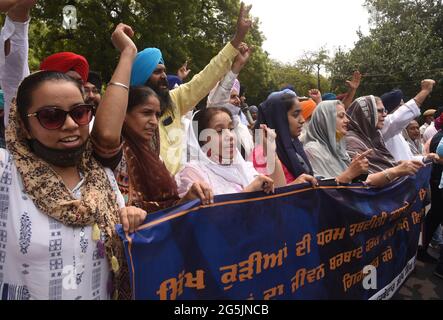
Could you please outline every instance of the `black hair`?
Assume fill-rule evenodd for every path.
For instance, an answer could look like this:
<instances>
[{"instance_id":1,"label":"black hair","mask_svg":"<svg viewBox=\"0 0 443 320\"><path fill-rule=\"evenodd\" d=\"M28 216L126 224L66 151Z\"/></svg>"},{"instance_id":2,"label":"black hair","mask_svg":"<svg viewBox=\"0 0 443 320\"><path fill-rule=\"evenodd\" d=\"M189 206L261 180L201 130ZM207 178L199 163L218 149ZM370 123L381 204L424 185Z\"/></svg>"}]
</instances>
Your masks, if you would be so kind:
<instances>
[{"instance_id":1,"label":"black hair","mask_svg":"<svg viewBox=\"0 0 443 320\"><path fill-rule=\"evenodd\" d=\"M144 86L150 88L156 93L158 97L160 102L161 112L162 115L173 109L174 105L174 101L172 99L170 95L169 84L166 78L163 84L167 87L165 90L161 90L158 86L153 85L152 81L150 77L146 82Z\"/></svg>"},{"instance_id":2,"label":"black hair","mask_svg":"<svg viewBox=\"0 0 443 320\"><path fill-rule=\"evenodd\" d=\"M27 115L30 108L32 104L33 93L45 82L52 81L62 81L69 82L75 85L79 90L83 98L83 89L80 83L66 74L60 72L48 71L39 71L27 77L23 80L18 88L16 100L17 110L23 123L28 127L28 119Z\"/></svg>"},{"instance_id":3,"label":"black hair","mask_svg":"<svg viewBox=\"0 0 443 320\"><path fill-rule=\"evenodd\" d=\"M151 96L153 96L159 100L160 102L160 100L156 92L150 88L145 86L136 86L130 88L128 102L127 113L131 112L134 108L136 106L144 104Z\"/></svg>"}]
</instances>

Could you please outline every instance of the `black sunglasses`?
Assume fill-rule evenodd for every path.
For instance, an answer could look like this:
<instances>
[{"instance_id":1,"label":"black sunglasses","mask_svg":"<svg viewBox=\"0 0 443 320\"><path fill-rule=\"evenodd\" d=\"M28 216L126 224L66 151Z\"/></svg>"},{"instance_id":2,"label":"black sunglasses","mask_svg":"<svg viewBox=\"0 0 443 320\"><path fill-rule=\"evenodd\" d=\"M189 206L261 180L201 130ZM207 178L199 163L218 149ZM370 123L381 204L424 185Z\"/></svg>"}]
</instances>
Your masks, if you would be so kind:
<instances>
[{"instance_id":1,"label":"black sunglasses","mask_svg":"<svg viewBox=\"0 0 443 320\"><path fill-rule=\"evenodd\" d=\"M75 123L76 123L80 126L88 125L91 121L94 114L95 106L88 104L80 104L75 106L72 110L66 111L56 107L46 107L34 113L26 115L28 118L32 117L36 117L41 125L48 130L56 130L61 128L64 124L66 120L68 113Z\"/></svg>"}]
</instances>

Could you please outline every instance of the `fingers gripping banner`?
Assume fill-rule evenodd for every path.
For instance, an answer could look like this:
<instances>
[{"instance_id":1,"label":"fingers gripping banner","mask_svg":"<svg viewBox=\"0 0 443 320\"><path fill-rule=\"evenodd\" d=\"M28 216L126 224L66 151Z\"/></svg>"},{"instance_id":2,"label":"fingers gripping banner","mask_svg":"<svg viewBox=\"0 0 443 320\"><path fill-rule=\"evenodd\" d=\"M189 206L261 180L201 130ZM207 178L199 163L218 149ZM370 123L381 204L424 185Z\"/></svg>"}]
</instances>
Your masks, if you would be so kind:
<instances>
[{"instance_id":1,"label":"fingers gripping banner","mask_svg":"<svg viewBox=\"0 0 443 320\"><path fill-rule=\"evenodd\" d=\"M416 176L398 182L383 189L370 189L362 185L342 186L325 185L315 189L306 185L283 188L273 195L253 194L241 194L216 197L216 203L210 206L200 206L198 200L180 207L149 215L146 222L132 235L125 234L119 225L118 231L124 242L135 299L170 300L206 300L333 299L388 299L392 297L414 268L421 226L425 214L424 201L431 168L425 168Z\"/></svg>"}]
</instances>

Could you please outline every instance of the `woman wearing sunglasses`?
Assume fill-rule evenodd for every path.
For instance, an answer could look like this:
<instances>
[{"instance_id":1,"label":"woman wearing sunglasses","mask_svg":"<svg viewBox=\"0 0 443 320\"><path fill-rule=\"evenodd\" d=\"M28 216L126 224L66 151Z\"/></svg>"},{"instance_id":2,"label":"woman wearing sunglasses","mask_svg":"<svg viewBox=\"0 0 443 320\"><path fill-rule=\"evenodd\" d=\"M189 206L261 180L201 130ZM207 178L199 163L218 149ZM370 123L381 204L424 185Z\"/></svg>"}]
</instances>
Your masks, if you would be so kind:
<instances>
[{"instance_id":1,"label":"woman wearing sunglasses","mask_svg":"<svg viewBox=\"0 0 443 320\"><path fill-rule=\"evenodd\" d=\"M89 137L88 125L92 119L93 107L84 103L82 89L78 82L63 73L43 71L31 75L22 81L17 92L16 104L12 103L9 125L6 132L7 149L0 149L0 297L13 300L39 299L52 300L66 299L73 300L82 299L87 300L131 297L122 244L115 232L115 225L122 222L126 230L133 229L144 220L146 213L138 208L125 208L123 198L119 191L112 172L106 169L95 159ZM121 70L130 70L137 50L127 34L132 35L130 27L119 25L113 35L114 44L122 53L112 81L129 83L129 73ZM108 101L115 94L115 90L109 90L106 94Z\"/></svg>"},{"instance_id":2,"label":"woman wearing sunglasses","mask_svg":"<svg viewBox=\"0 0 443 320\"><path fill-rule=\"evenodd\" d=\"M351 158L364 154L369 162L368 172L370 175L376 173L383 173L383 176L387 183L391 182L400 177L415 174L424 164L420 161L404 161L397 163L392 155L389 151L386 146L380 130L384 127L385 120L387 116L387 112L380 98L372 96L367 96L356 99L347 111L348 119L349 117L348 131L345 138L347 151ZM373 152L367 153L368 150Z\"/></svg>"},{"instance_id":3,"label":"woman wearing sunglasses","mask_svg":"<svg viewBox=\"0 0 443 320\"><path fill-rule=\"evenodd\" d=\"M347 116L345 108L341 101L324 101L318 105L312 116L311 120L306 133L305 141L306 143L304 148L312 166L316 176L321 176L328 179L333 178L339 183L363 182L370 186L377 187L383 187L391 182L392 179L406 175L417 173L407 164L391 168L388 172L379 172L368 175L369 169L369 162L367 158L371 156L373 150L369 148L364 152L355 154L353 160L348 154L345 141L351 121ZM380 109L381 119L386 115L383 107L377 107ZM386 180L387 175L391 180Z\"/></svg>"}]
</instances>

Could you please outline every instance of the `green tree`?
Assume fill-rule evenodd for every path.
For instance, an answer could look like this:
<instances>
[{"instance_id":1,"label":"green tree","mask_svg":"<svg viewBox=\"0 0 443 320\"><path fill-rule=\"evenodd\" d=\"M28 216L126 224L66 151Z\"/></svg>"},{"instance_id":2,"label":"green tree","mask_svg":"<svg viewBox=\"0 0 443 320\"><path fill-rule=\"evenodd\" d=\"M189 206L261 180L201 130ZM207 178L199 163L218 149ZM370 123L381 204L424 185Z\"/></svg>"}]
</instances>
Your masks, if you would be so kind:
<instances>
[{"instance_id":1,"label":"green tree","mask_svg":"<svg viewBox=\"0 0 443 320\"><path fill-rule=\"evenodd\" d=\"M442 35L443 13L441 1L427 0L406 1L402 0L367 0L366 4L371 16L371 27L370 34L366 36L359 32L359 40L356 44L354 49L348 52L338 51L330 65L332 88L338 88L345 78L357 67L363 73L363 79L360 89L361 94L371 94L380 95L395 88L403 89L407 97L413 97L419 88L421 79L432 78L441 83L427 103L434 105L440 103L443 97L441 87L443 75L443 39Z\"/></svg>"},{"instance_id":2,"label":"green tree","mask_svg":"<svg viewBox=\"0 0 443 320\"><path fill-rule=\"evenodd\" d=\"M233 36L240 4L239 0L104 0L56 0L52 1L40 1L34 10L30 33L30 57L32 69L37 69L41 60L52 53L62 51L72 51L87 57L92 69L101 72L105 80L110 78L118 55L109 39L117 23L123 22L133 27L136 33L135 42L140 51L147 47L157 47L161 49L169 73L174 73L186 60L190 61L189 66L193 72L190 77L204 68L210 60ZM258 28L259 22L257 18L254 26L247 38L248 44L257 48L254 57L241 76L242 83L248 88L248 95L255 97L261 97L262 88L269 83L269 57L261 48L264 37ZM73 5L77 8L78 26L77 30L66 30L62 28L62 10L65 5Z\"/></svg>"},{"instance_id":3,"label":"green tree","mask_svg":"<svg viewBox=\"0 0 443 320\"><path fill-rule=\"evenodd\" d=\"M296 63L295 65L287 64L283 64L276 61L272 61L271 78L271 89L278 90L286 86L290 85L294 87L296 91L299 96L307 96L309 90L314 88L318 88L318 82L317 75L309 72L309 69L300 69L300 64ZM324 90L328 91L330 87L328 79L320 75L321 86Z\"/></svg>"},{"instance_id":4,"label":"green tree","mask_svg":"<svg viewBox=\"0 0 443 320\"><path fill-rule=\"evenodd\" d=\"M298 60L296 64L298 68L302 70L307 74L316 74L317 78L317 88L324 91L321 82L321 70L329 64L329 58L327 50L323 48L319 49L321 50L310 52L305 52L304 57Z\"/></svg>"}]
</instances>

